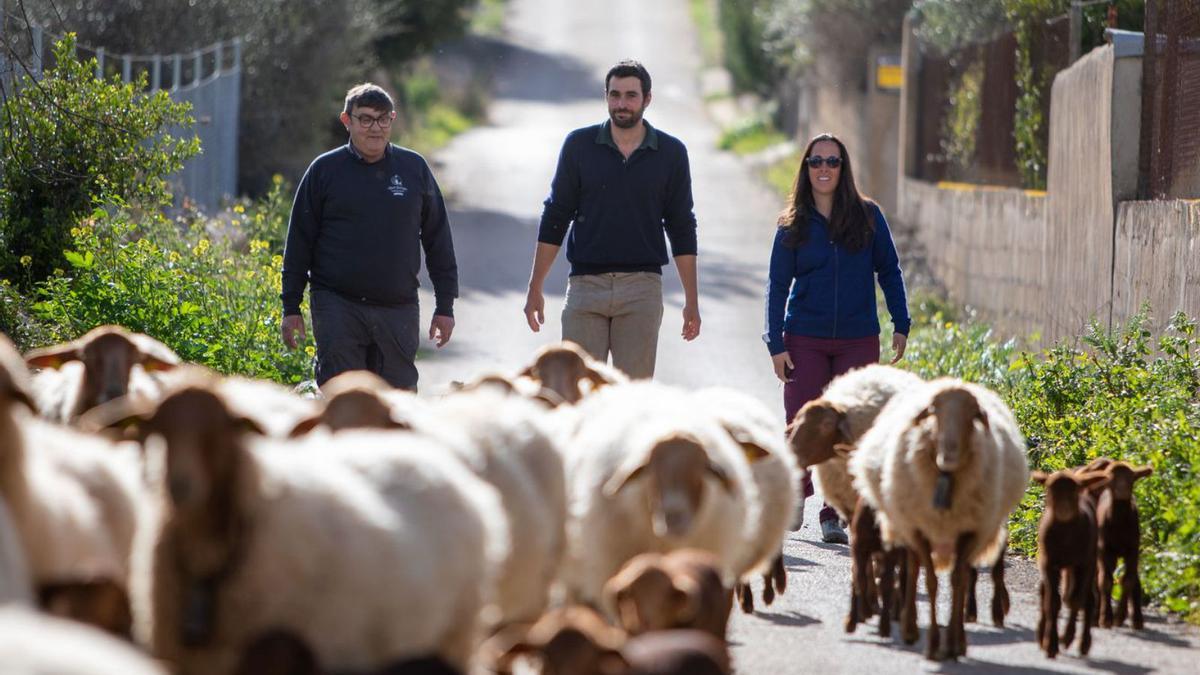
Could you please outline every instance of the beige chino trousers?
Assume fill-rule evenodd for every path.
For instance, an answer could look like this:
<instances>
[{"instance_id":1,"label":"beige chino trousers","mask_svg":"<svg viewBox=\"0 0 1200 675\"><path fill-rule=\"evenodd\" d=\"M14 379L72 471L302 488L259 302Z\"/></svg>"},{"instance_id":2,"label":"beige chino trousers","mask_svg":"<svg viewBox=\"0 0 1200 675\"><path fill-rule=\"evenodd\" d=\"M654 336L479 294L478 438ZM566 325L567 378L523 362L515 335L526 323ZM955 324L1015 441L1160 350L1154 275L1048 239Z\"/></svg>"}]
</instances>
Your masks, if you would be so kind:
<instances>
[{"instance_id":1,"label":"beige chino trousers","mask_svg":"<svg viewBox=\"0 0 1200 675\"><path fill-rule=\"evenodd\" d=\"M563 339L576 342L598 361L607 362L611 352L613 365L634 379L647 379L653 377L656 361L657 344L663 313L662 275L651 272L627 272L569 276L562 322Z\"/></svg>"}]
</instances>

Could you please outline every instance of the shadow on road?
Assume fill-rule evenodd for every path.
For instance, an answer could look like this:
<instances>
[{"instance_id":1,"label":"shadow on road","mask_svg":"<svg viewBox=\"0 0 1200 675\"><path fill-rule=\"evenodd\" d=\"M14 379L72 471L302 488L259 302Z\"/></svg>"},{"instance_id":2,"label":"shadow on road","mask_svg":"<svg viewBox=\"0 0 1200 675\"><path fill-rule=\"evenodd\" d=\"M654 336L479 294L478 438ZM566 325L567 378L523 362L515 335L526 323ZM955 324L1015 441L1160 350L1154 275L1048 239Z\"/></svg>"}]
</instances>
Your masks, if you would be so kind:
<instances>
[{"instance_id":1,"label":"shadow on road","mask_svg":"<svg viewBox=\"0 0 1200 675\"><path fill-rule=\"evenodd\" d=\"M774 612L756 611L753 615L774 624L783 626L802 627L820 623L819 619L805 615L795 611Z\"/></svg>"},{"instance_id":2,"label":"shadow on road","mask_svg":"<svg viewBox=\"0 0 1200 675\"><path fill-rule=\"evenodd\" d=\"M790 570L799 569L804 567L815 566L819 563L809 560L784 553L782 557L786 569Z\"/></svg>"},{"instance_id":3,"label":"shadow on road","mask_svg":"<svg viewBox=\"0 0 1200 675\"><path fill-rule=\"evenodd\" d=\"M498 296L513 292L524 293L527 288L537 236L537 215L528 219L516 218L509 214L478 209L452 208L450 213L459 275L460 295L479 294ZM564 257L561 253L545 283L546 294L560 294L565 291L568 270ZM422 271L421 282L424 287L430 287L427 275ZM520 306L513 310L519 314Z\"/></svg>"},{"instance_id":4,"label":"shadow on road","mask_svg":"<svg viewBox=\"0 0 1200 675\"><path fill-rule=\"evenodd\" d=\"M497 73L495 81L495 96L502 99L557 103L589 99L602 103L604 97L604 86L602 77L598 79L594 70L578 58L564 54L543 52L512 44L498 41L492 45L489 53Z\"/></svg>"}]
</instances>

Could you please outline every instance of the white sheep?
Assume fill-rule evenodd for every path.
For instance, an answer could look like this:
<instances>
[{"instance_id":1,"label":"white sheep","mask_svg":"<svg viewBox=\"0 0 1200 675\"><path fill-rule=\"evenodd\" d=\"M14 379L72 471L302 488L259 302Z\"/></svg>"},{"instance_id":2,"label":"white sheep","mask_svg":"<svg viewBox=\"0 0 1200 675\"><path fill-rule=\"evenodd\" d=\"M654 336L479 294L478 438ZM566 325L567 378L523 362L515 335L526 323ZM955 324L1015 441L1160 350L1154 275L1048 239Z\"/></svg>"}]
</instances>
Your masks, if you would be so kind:
<instances>
[{"instance_id":1,"label":"white sheep","mask_svg":"<svg viewBox=\"0 0 1200 675\"><path fill-rule=\"evenodd\" d=\"M788 528L793 525L793 514L797 507L799 488L803 475L785 441L785 427L781 420L756 398L737 390L713 387L701 390L695 394L700 410L713 416L745 451L761 502L760 513L752 556L751 572L761 574L763 579L763 601L770 605L776 592L783 593L786 588L786 572L782 558L782 545ZM743 579L738 588L743 610L749 612L753 610L753 599L748 579Z\"/></svg>"},{"instance_id":2,"label":"white sheep","mask_svg":"<svg viewBox=\"0 0 1200 675\"><path fill-rule=\"evenodd\" d=\"M183 673L230 673L244 645L266 629L290 629L312 646L320 662L331 669L366 670L406 657L436 653L464 671L480 638L481 621L493 590L493 572L507 556L508 529L497 493L435 442L418 434L370 430L316 435L286 444L252 435L253 423L232 413L219 394L205 387L188 387L166 397L152 413L140 415L137 424L147 442L165 444L165 474L154 520L141 531L136 549L133 594L136 635L158 655L176 664Z\"/></svg>"},{"instance_id":3,"label":"white sheep","mask_svg":"<svg viewBox=\"0 0 1200 675\"><path fill-rule=\"evenodd\" d=\"M108 401L130 394L155 398L160 388L159 383L149 374L174 369L181 361L170 348L148 335L131 332L119 326L105 325L96 328L73 341L30 351L24 358L31 367L43 369L32 381L39 413L50 420L63 423L73 423L85 412Z\"/></svg>"},{"instance_id":4,"label":"white sheep","mask_svg":"<svg viewBox=\"0 0 1200 675\"><path fill-rule=\"evenodd\" d=\"M598 604L604 584L629 559L641 553L670 551L680 548L697 548L714 553L720 562L722 578L730 587L751 568L760 506L753 476L741 450L712 417L696 411L694 401L683 392L650 381L607 387L581 401L575 434L566 443L569 512L567 557L562 574L570 599Z\"/></svg>"},{"instance_id":5,"label":"white sheep","mask_svg":"<svg viewBox=\"0 0 1200 675\"><path fill-rule=\"evenodd\" d=\"M921 378L909 372L878 364L852 370L832 380L819 399L808 402L790 423L789 442L801 466L805 468L812 466L816 482L826 502L836 510L849 523L854 512L858 496L847 468L847 458L857 441L872 425L885 404L899 392L914 389L922 383Z\"/></svg>"},{"instance_id":6,"label":"white sheep","mask_svg":"<svg viewBox=\"0 0 1200 675\"><path fill-rule=\"evenodd\" d=\"M860 439L849 465L857 488L876 512L884 543L904 545L910 552L910 568L906 586L902 633L905 641L915 641L915 582L918 562L925 566L931 617L926 656L936 658L939 640L936 618L937 572L953 566L952 582L954 594L946 648L950 658L965 654L966 642L963 624L970 565L995 564L1007 541L1006 519L1022 498L1029 477L1024 438L1008 406L994 393L981 386L944 377L895 397L881 412L874 426Z\"/></svg>"},{"instance_id":7,"label":"white sheep","mask_svg":"<svg viewBox=\"0 0 1200 675\"><path fill-rule=\"evenodd\" d=\"M3 672L26 675L166 675L166 671L127 643L107 635L99 630L76 623L55 618L14 605L0 607L0 653L3 663L0 668Z\"/></svg>"},{"instance_id":8,"label":"white sheep","mask_svg":"<svg viewBox=\"0 0 1200 675\"><path fill-rule=\"evenodd\" d=\"M50 423L33 415L25 388L29 376L14 347L6 340L0 342L0 496L5 500L28 564L28 574L35 588L40 584L107 579L125 588L128 579L130 552L143 496L134 455L105 440Z\"/></svg>"}]
</instances>

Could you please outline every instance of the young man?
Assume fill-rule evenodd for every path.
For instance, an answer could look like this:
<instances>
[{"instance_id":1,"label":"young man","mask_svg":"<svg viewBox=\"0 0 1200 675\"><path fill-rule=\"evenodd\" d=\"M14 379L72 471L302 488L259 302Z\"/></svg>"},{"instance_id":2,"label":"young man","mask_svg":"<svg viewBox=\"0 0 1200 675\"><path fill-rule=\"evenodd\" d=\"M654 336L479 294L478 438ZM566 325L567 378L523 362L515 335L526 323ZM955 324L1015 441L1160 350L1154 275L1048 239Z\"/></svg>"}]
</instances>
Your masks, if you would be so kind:
<instances>
[{"instance_id":1,"label":"young man","mask_svg":"<svg viewBox=\"0 0 1200 675\"><path fill-rule=\"evenodd\" d=\"M650 378L654 373L658 335L663 313L661 269L669 261L663 231L670 243L685 295L682 336L687 342L698 336L701 322L697 297L696 229L687 152L683 143L648 124L642 117L651 100L651 78L645 68L637 61L622 61L608 71L605 81L609 118L605 123L572 131L563 144L549 196L545 202L524 312L530 328L537 333L544 322L543 284L565 237L571 269L562 321L562 338L578 343L597 359L606 362L611 351L613 365L635 378Z\"/></svg>"},{"instance_id":2,"label":"young man","mask_svg":"<svg viewBox=\"0 0 1200 675\"><path fill-rule=\"evenodd\" d=\"M390 129L396 114L391 97L381 88L368 82L349 89L340 118L350 135L348 144L315 158L298 186L287 234L282 275L282 339L290 350L306 336L300 305L306 283L311 283L310 301L317 352L315 373L318 386L345 370L366 369L378 374L395 387L415 390L419 378L414 362L419 340L418 278L421 245L424 249L427 269L434 286L436 305L428 336L439 348L448 342L454 327L453 302L458 295L456 262L445 206L440 190L425 160L416 152L389 143Z\"/></svg>"}]
</instances>

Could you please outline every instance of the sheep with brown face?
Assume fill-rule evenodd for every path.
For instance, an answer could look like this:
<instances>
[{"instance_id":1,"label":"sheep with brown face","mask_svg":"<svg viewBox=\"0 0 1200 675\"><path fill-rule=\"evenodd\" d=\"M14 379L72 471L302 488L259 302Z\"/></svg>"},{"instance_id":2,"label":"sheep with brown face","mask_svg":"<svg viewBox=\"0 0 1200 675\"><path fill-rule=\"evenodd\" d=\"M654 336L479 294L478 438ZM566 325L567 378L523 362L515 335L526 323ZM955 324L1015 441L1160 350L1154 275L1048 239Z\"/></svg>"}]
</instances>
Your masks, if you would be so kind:
<instances>
[{"instance_id":1,"label":"sheep with brown face","mask_svg":"<svg viewBox=\"0 0 1200 675\"><path fill-rule=\"evenodd\" d=\"M750 570L760 507L757 487L743 451L714 419L698 410L687 392L648 381L604 389L583 400L573 436L563 442L569 488L568 552L562 576L571 599L588 603L599 602L604 583L629 559L641 553L699 547L718 557L722 579L729 586Z\"/></svg>"},{"instance_id":2,"label":"sheep with brown face","mask_svg":"<svg viewBox=\"0 0 1200 675\"><path fill-rule=\"evenodd\" d=\"M1062 641L1064 647L1069 647L1074 639L1076 621L1081 609L1083 614L1080 653L1085 656L1091 647L1091 629L1095 597L1097 531L1095 515L1091 501L1086 496L1087 488L1102 485L1109 477L1101 472L1078 474L1068 470L1048 474L1039 471L1032 474L1033 481L1045 486L1045 508L1038 530L1038 563L1041 573L1040 591L1041 609L1036 633L1039 644L1049 658L1055 658L1059 650L1058 615L1063 599L1060 595L1060 583L1065 579L1066 601L1070 612Z\"/></svg>"},{"instance_id":3,"label":"sheep with brown face","mask_svg":"<svg viewBox=\"0 0 1200 675\"><path fill-rule=\"evenodd\" d=\"M617 370L595 360L574 342L565 341L545 346L535 353L532 363L518 375L530 378L556 393L568 404L575 404L587 394L610 385L627 382L628 378ZM583 384L589 385L585 391Z\"/></svg>"},{"instance_id":4,"label":"sheep with brown face","mask_svg":"<svg viewBox=\"0 0 1200 675\"><path fill-rule=\"evenodd\" d=\"M123 617L129 612L124 592L129 580L131 554L144 499L134 453L104 440L34 417L29 407L28 372L13 344L0 337L0 501L5 502L4 535L3 558L20 558L13 565L24 569L24 579L17 583L24 599L41 600L44 608L52 598L57 613L120 631Z\"/></svg>"},{"instance_id":5,"label":"sheep with brown face","mask_svg":"<svg viewBox=\"0 0 1200 675\"><path fill-rule=\"evenodd\" d=\"M218 390L202 383L181 388L132 420L148 443L166 446L155 518L142 536L134 579L135 633L159 657L175 663L182 673L231 673L246 643L273 626L296 632L329 670L368 671L412 656L436 654L460 669L468 668L494 588L493 573L507 554L507 524L496 492L430 439L390 431L356 430L285 443L259 437L253 422L231 411Z\"/></svg>"},{"instance_id":6,"label":"sheep with brown face","mask_svg":"<svg viewBox=\"0 0 1200 675\"><path fill-rule=\"evenodd\" d=\"M391 392L398 392L379 376L368 371L356 370L342 373L328 380L321 388L325 403L321 411L298 422L288 435L296 437L307 433L317 426L324 426L330 431L335 432L343 429L364 428L407 430L412 428L411 418L394 403L395 397L390 397Z\"/></svg>"},{"instance_id":7,"label":"sheep with brown face","mask_svg":"<svg viewBox=\"0 0 1200 675\"><path fill-rule=\"evenodd\" d=\"M119 326L105 324L70 342L33 350L26 354L25 359L29 366L42 369L34 383L40 413L47 418L62 423L73 423L87 410L130 393L154 397L161 387L148 373L170 370L179 365L180 360L170 348L148 335L131 332Z\"/></svg>"},{"instance_id":8,"label":"sheep with brown face","mask_svg":"<svg viewBox=\"0 0 1200 675\"><path fill-rule=\"evenodd\" d=\"M909 568L903 591L902 636L907 643L916 640L915 588L918 563L925 567L931 620L925 654L930 660L942 656L936 618L937 570L951 568L952 599L945 654L950 659L966 654L965 613L971 565L996 565L1007 541L1007 518L1023 496L1029 478L1025 442L1011 410L996 393L978 385L944 377L893 397L868 432L861 437L850 461L850 471L863 498L874 508L884 546L902 545L909 550ZM993 597L993 612L1003 597Z\"/></svg>"},{"instance_id":9,"label":"sheep with brown face","mask_svg":"<svg viewBox=\"0 0 1200 675\"><path fill-rule=\"evenodd\" d=\"M724 641L731 604L731 593L722 582L718 569L719 562L711 553L690 549L682 549L663 554L648 553L637 556L624 565L621 571L606 583L604 592L605 606L630 635L670 629L696 629L706 631Z\"/></svg>"}]
</instances>

